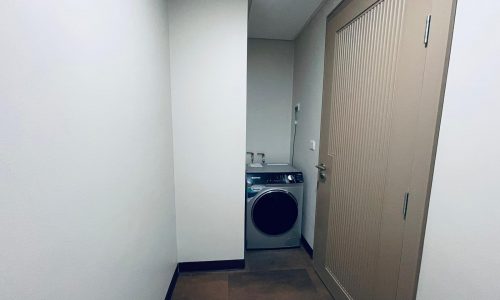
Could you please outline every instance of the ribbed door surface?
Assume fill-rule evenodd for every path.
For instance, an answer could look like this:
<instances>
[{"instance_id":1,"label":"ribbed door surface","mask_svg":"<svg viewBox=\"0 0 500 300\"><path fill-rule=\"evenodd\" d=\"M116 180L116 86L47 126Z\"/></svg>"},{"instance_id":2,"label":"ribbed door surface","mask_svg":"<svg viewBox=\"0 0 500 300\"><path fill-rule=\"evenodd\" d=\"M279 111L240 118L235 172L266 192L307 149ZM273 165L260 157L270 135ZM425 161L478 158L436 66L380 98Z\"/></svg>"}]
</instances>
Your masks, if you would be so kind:
<instances>
[{"instance_id":1,"label":"ribbed door surface","mask_svg":"<svg viewBox=\"0 0 500 300\"><path fill-rule=\"evenodd\" d=\"M432 166L432 158L440 100L424 98L426 74L439 80L443 73L443 61L437 64L429 62L429 53L437 53L436 42L442 40L440 51L445 52L446 36L451 20L445 16L452 11L451 0L344 0L328 18L327 26L319 166L319 179L317 194L314 251L314 267L336 299L413 299L415 295L411 288L417 285L419 252L418 235L425 224L424 211L430 173L419 166ZM436 17L431 18L443 31L429 30L430 12L435 8ZM413 189L416 181L424 183ZM428 143L421 143L425 134Z\"/></svg>"},{"instance_id":2,"label":"ribbed door surface","mask_svg":"<svg viewBox=\"0 0 500 300\"><path fill-rule=\"evenodd\" d=\"M338 31L335 37L335 44L334 93L331 106L329 154L334 157L331 170L332 176L332 185L330 214L326 255L326 268L351 297L358 299L368 299L373 294L379 254L381 221L387 170L394 97L395 69L401 32L404 1L394 0L387 0L380 2Z\"/></svg>"}]
</instances>

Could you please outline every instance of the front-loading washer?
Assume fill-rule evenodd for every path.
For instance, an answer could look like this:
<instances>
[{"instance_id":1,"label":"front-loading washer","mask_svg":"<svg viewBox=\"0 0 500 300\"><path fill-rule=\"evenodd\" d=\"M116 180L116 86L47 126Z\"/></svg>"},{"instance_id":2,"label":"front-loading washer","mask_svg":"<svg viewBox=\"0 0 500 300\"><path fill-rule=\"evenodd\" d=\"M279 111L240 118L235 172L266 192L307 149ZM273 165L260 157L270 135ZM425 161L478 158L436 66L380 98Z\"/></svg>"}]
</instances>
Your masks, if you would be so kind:
<instances>
[{"instance_id":1,"label":"front-loading washer","mask_svg":"<svg viewBox=\"0 0 500 300\"><path fill-rule=\"evenodd\" d=\"M246 173L246 223L245 227L246 237L246 249L268 249L277 248L296 247L300 246L301 237L303 194L303 174L298 170L288 165L263 165L263 167L252 168L248 167Z\"/></svg>"}]
</instances>

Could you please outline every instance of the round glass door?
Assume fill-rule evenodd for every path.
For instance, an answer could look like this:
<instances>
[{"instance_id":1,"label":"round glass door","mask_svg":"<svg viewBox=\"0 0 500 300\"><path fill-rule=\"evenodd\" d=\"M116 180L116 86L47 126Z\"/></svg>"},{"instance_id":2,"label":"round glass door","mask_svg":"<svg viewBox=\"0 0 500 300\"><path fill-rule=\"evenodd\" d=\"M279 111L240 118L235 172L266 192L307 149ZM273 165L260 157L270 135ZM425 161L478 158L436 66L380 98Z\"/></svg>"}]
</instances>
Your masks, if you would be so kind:
<instances>
[{"instance_id":1,"label":"round glass door","mask_svg":"<svg viewBox=\"0 0 500 300\"><path fill-rule=\"evenodd\" d=\"M298 215L298 207L295 199L289 192L278 190L277 190L264 193L255 200L252 211L252 217L254 225L262 232L271 235L280 235L290 230L296 222Z\"/></svg>"}]
</instances>

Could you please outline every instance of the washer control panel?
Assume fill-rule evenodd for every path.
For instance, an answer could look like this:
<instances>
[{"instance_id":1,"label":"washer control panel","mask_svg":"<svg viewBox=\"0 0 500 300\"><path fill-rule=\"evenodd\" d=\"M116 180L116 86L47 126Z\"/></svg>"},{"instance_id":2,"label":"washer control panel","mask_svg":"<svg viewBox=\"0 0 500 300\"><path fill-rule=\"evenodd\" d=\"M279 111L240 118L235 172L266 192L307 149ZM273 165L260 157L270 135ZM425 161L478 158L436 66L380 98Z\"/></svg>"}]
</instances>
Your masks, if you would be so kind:
<instances>
[{"instance_id":1,"label":"washer control panel","mask_svg":"<svg viewBox=\"0 0 500 300\"><path fill-rule=\"evenodd\" d=\"M277 184L286 184L303 183L304 181L302 172L295 172L291 173L246 173L246 182L248 186L256 185Z\"/></svg>"}]
</instances>

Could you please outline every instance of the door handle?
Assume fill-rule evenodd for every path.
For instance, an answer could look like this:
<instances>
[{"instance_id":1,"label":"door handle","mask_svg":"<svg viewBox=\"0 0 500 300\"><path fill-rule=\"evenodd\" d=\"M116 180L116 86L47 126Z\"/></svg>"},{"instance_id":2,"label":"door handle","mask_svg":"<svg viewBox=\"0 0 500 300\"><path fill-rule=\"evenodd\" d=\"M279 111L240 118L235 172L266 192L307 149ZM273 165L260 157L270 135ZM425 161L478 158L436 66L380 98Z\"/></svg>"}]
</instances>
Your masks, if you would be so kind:
<instances>
[{"instance_id":1,"label":"door handle","mask_svg":"<svg viewBox=\"0 0 500 300\"><path fill-rule=\"evenodd\" d=\"M327 169L325 165L326 164L321 163L321 164L315 166L318 170L322 171L326 171Z\"/></svg>"},{"instance_id":2,"label":"door handle","mask_svg":"<svg viewBox=\"0 0 500 300\"><path fill-rule=\"evenodd\" d=\"M326 182L327 174L326 176L326 171L327 169L325 164L323 163L319 163L321 164L314 166L318 169L319 173L319 178L318 185L319 183L320 182Z\"/></svg>"}]
</instances>

